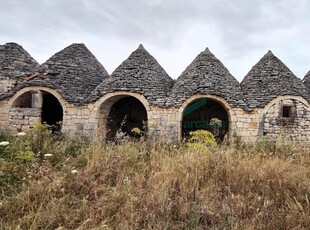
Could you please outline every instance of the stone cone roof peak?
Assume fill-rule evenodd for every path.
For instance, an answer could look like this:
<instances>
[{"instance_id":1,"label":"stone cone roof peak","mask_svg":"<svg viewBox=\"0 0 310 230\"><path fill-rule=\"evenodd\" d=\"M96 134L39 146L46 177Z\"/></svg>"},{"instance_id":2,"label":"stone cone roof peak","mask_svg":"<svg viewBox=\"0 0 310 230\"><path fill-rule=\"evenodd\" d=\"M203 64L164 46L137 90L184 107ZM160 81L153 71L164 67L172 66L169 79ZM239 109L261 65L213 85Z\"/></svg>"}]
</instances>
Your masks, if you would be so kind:
<instances>
[{"instance_id":1,"label":"stone cone roof peak","mask_svg":"<svg viewBox=\"0 0 310 230\"><path fill-rule=\"evenodd\" d=\"M242 90L246 100L248 104L251 108L262 108L267 105L270 101L279 96L284 95L288 95L301 96L307 99L308 95L306 87L300 79L296 77L288 67L269 50L268 53L263 56L258 63L254 65L247 75L245 77L241 83Z\"/></svg>"},{"instance_id":2,"label":"stone cone roof peak","mask_svg":"<svg viewBox=\"0 0 310 230\"><path fill-rule=\"evenodd\" d=\"M17 46L21 47L21 45L17 44L19 43L13 42L8 42L3 46Z\"/></svg>"},{"instance_id":3,"label":"stone cone roof peak","mask_svg":"<svg viewBox=\"0 0 310 230\"><path fill-rule=\"evenodd\" d=\"M95 99L108 92L118 91L122 90L123 91L134 92L139 93L146 97L150 103L156 105L160 106L164 106L167 93L171 88L173 84L173 81L152 55L151 55L140 45L126 60L113 71L110 78L103 81L96 89L93 94Z\"/></svg>"},{"instance_id":4,"label":"stone cone roof peak","mask_svg":"<svg viewBox=\"0 0 310 230\"><path fill-rule=\"evenodd\" d=\"M95 68L107 73L103 66L83 43L74 43L60 51L55 54L44 63L40 66L46 67L50 67L54 66L58 67L63 65L68 67L70 64L73 65L81 65L86 67L89 69L95 67Z\"/></svg>"},{"instance_id":5,"label":"stone cone roof peak","mask_svg":"<svg viewBox=\"0 0 310 230\"><path fill-rule=\"evenodd\" d=\"M269 49L266 55L274 55L272 51L270 50Z\"/></svg>"},{"instance_id":6,"label":"stone cone roof peak","mask_svg":"<svg viewBox=\"0 0 310 230\"><path fill-rule=\"evenodd\" d=\"M37 61L20 45L16 43L12 42L1 45L0 46L0 77L3 78L10 78L10 79L22 77L29 74L33 73L37 68L39 65Z\"/></svg>"},{"instance_id":7,"label":"stone cone roof peak","mask_svg":"<svg viewBox=\"0 0 310 230\"><path fill-rule=\"evenodd\" d=\"M102 65L88 49L83 43L75 43L56 53L38 68L38 75L30 80L26 80L17 85L16 91L24 87L31 86L43 86L55 89L69 102L76 104L82 104L88 101L87 99L94 89L101 83L103 79L109 77L108 73Z\"/></svg>"},{"instance_id":8,"label":"stone cone roof peak","mask_svg":"<svg viewBox=\"0 0 310 230\"><path fill-rule=\"evenodd\" d=\"M145 50L144 46L141 44L139 44L138 49L140 49Z\"/></svg>"},{"instance_id":9,"label":"stone cone roof peak","mask_svg":"<svg viewBox=\"0 0 310 230\"><path fill-rule=\"evenodd\" d=\"M225 99L233 106L238 107L245 107L246 105L244 101L239 83L229 72L227 68L223 65L221 61L214 56L207 47L207 49L200 53L194 60L185 70L176 81L176 82L171 91L169 100L168 105L178 105L182 104L184 100L196 94L210 94L223 97Z\"/></svg>"},{"instance_id":10,"label":"stone cone roof peak","mask_svg":"<svg viewBox=\"0 0 310 230\"><path fill-rule=\"evenodd\" d=\"M212 54L208 47L206 47L204 51L205 54Z\"/></svg>"}]
</instances>

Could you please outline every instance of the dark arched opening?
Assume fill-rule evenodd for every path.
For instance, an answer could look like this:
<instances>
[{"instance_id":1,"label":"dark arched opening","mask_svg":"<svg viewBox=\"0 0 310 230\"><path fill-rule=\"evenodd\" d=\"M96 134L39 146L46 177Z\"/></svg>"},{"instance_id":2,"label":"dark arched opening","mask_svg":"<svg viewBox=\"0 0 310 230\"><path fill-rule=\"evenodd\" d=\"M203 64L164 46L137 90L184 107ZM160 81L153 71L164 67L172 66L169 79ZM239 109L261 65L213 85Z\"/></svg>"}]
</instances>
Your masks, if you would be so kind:
<instances>
[{"instance_id":1,"label":"dark arched opening","mask_svg":"<svg viewBox=\"0 0 310 230\"><path fill-rule=\"evenodd\" d=\"M134 97L128 96L129 97L124 97L115 102L112 106L109 113L107 123L107 133L106 138L113 141L117 139L116 135L121 132L124 135L134 137L140 137L140 134L134 133L132 131L135 127L142 131L141 134L146 132L147 112L143 104L139 100Z\"/></svg>"},{"instance_id":2,"label":"dark arched opening","mask_svg":"<svg viewBox=\"0 0 310 230\"><path fill-rule=\"evenodd\" d=\"M63 109L60 103L57 98L53 95L49 93L45 92L42 92L43 96L42 112L41 116L42 120L42 123L44 123L48 124L51 128L53 132L57 132L61 130L61 124L63 120Z\"/></svg>"},{"instance_id":3,"label":"dark arched opening","mask_svg":"<svg viewBox=\"0 0 310 230\"><path fill-rule=\"evenodd\" d=\"M184 109L182 117L182 137L186 139L191 131L202 130L206 130L212 132L218 142L222 141L228 131L229 124L228 123L228 116L227 112L223 106L219 103L213 100L206 98L203 98L196 100L191 103ZM209 121L216 121L216 119L221 121L220 126L217 121L215 124Z\"/></svg>"}]
</instances>

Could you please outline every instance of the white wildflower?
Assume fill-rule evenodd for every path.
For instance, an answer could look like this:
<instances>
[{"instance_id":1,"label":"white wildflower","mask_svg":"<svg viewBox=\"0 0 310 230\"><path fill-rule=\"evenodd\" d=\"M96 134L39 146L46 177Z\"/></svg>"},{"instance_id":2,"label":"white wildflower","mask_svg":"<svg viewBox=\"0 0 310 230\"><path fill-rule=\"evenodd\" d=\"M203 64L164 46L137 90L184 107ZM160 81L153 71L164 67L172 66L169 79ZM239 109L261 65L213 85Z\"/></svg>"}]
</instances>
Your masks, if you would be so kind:
<instances>
[{"instance_id":1,"label":"white wildflower","mask_svg":"<svg viewBox=\"0 0 310 230\"><path fill-rule=\"evenodd\" d=\"M2 141L1 143L0 141L0 146L5 146L9 145L9 142L7 141Z\"/></svg>"},{"instance_id":2,"label":"white wildflower","mask_svg":"<svg viewBox=\"0 0 310 230\"><path fill-rule=\"evenodd\" d=\"M27 134L24 132L21 132L17 133L17 136L25 136Z\"/></svg>"},{"instance_id":3,"label":"white wildflower","mask_svg":"<svg viewBox=\"0 0 310 230\"><path fill-rule=\"evenodd\" d=\"M71 174L77 174L78 172L78 170L74 169L71 171Z\"/></svg>"},{"instance_id":4,"label":"white wildflower","mask_svg":"<svg viewBox=\"0 0 310 230\"><path fill-rule=\"evenodd\" d=\"M54 155L52 154L44 154L44 157L52 157Z\"/></svg>"}]
</instances>

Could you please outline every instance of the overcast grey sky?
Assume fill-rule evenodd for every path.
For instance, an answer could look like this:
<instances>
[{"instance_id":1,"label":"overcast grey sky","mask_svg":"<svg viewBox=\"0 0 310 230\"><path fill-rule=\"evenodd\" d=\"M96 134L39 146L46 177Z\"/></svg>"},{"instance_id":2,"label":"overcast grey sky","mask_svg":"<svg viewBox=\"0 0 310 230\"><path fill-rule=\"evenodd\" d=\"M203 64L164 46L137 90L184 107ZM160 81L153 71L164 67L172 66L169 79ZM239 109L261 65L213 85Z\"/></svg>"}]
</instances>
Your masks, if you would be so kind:
<instances>
[{"instance_id":1,"label":"overcast grey sky","mask_svg":"<svg viewBox=\"0 0 310 230\"><path fill-rule=\"evenodd\" d=\"M38 62L42 63L55 53L73 43L84 43L110 73L136 49L140 43L154 56L172 78L177 78L196 56L207 47L215 54L240 82L250 69L269 49L285 63L298 77L303 78L310 69L310 0L173 0L0 0L0 45L9 42L16 42L23 46Z\"/></svg>"}]
</instances>

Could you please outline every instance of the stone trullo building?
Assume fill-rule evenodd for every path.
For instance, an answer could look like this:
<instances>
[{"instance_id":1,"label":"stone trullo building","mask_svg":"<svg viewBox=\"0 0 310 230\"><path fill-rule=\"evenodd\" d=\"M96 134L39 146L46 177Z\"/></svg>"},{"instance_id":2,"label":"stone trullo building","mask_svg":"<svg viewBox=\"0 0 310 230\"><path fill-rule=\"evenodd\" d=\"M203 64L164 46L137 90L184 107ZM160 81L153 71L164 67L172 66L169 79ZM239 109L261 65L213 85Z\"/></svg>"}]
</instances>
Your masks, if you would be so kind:
<instances>
[{"instance_id":1,"label":"stone trullo building","mask_svg":"<svg viewBox=\"0 0 310 230\"><path fill-rule=\"evenodd\" d=\"M226 67L207 49L199 54L195 59L184 71L179 78L174 81L148 52L140 45L110 76L84 44L73 44L54 55L44 63L40 65L17 43L8 43L0 47L0 125L14 132L27 130L37 123L44 122L56 126L53 128L66 134L84 136L101 140L113 140L119 130L130 135L132 129L137 127L148 133L148 137L169 141L179 141L192 130L202 129L215 130L210 124L211 118L218 118L223 122L216 135L219 139L239 137L246 141L258 140L263 137L308 143L310 142L310 71L303 80L298 78L270 51L254 66L240 83L231 75Z\"/></svg>"}]
</instances>

